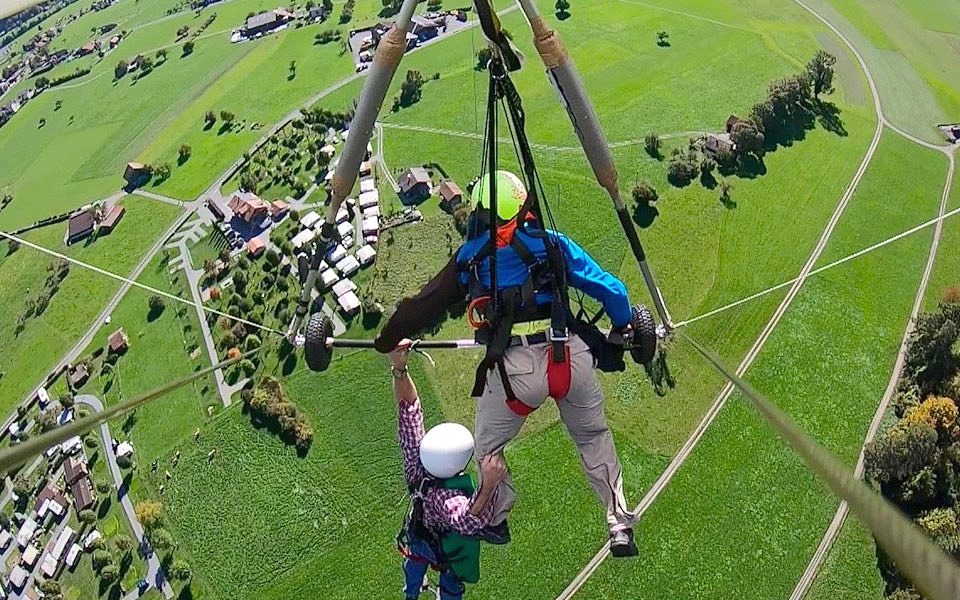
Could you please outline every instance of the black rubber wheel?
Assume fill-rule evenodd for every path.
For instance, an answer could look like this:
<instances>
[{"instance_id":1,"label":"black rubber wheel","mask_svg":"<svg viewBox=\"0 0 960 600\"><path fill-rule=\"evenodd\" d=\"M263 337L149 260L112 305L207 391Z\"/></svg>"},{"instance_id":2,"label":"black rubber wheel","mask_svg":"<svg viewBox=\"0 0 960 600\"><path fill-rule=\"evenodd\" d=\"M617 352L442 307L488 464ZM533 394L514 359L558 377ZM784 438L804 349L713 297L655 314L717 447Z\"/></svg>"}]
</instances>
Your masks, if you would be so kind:
<instances>
[{"instance_id":1,"label":"black rubber wheel","mask_svg":"<svg viewBox=\"0 0 960 600\"><path fill-rule=\"evenodd\" d=\"M315 313L310 316L305 329L305 356L308 367L313 371L320 372L327 370L332 359L332 349L327 346L327 339L333 336L333 326L328 317L322 313Z\"/></svg>"},{"instance_id":2,"label":"black rubber wheel","mask_svg":"<svg viewBox=\"0 0 960 600\"><path fill-rule=\"evenodd\" d=\"M656 330L656 324L652 313L643 305L635 305L632 310L632 347L630 351L631 356L636 363L646 365L652 361L656 353L658 340Z\"/></svg>"}]
</instances>

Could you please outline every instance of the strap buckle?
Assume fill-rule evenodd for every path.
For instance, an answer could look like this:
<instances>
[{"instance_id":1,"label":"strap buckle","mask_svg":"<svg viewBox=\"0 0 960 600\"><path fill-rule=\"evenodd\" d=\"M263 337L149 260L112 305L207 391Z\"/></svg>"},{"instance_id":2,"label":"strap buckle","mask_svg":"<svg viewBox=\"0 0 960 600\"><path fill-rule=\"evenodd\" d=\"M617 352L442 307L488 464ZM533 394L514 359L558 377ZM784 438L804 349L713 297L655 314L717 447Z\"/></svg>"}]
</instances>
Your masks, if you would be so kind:
<instances>
[{"instance_id":1,"label":"strap buckle","mask_svg":"<svg viewBox=\"0 0 960 600\"><path fill-rule=\"evenodd\" d=\"M570 340L569 331L565 328L561 330L556 330L552 327L549 327L546 333L548 341L552 343L565 343Z\"/></svg>"}]
</instances>

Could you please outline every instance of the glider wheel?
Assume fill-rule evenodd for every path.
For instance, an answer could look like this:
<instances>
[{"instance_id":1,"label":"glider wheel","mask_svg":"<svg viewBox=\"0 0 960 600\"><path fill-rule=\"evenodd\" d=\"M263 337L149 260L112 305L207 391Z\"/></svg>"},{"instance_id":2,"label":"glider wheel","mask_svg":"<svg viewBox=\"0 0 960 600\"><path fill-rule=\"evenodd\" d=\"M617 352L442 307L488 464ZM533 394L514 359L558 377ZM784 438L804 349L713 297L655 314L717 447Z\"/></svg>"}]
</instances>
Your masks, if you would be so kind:
<instances>
[{"instance_id":1,"label":"glider wheel","mask_svg":"<svg viewBox=\"0 0 960 600\"><path fill-rule=\"evenodd\" d=\"M327 370L332 359L332 348L327 347L327 339L333 336L333 326L328 317L322 313L315 313L310 316L305 329L305 356L308 366L312 371L319 372Z\"/></svg>"},{"instance_id":2,"label":"glider wheel","mask_svg":"<svg viewBox=\"0 0 960 600\"><path fill-rule=\"evenodd\" d=\"M652 361L656 352L658 343L655 320L650 310L643 305L635 305L632 310L632 347L630 351L631 356L636 363L646 365Z\"/></svg>"}]
</instances>

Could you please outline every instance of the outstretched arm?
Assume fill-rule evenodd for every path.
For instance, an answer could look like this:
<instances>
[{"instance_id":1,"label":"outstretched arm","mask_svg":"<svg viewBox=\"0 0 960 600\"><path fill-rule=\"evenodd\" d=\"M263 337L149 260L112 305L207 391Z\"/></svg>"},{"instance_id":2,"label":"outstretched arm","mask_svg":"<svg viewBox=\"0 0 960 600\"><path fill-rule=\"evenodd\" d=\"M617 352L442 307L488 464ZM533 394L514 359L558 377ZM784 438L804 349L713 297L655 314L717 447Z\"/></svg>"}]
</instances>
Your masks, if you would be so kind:
<instances>
[{"instance_id":1,"label":"outstretched arm","mask_svg":"<svg viewBox=\"0 0 960 600\"><path fill-rule=\"evenodd\" d=\"M408 486L412 488L417 487L425 476L425 472L420 461L419 452L420 442L425 434L422 409L419 401L416 387L407 370L407 361L410 349L410 340L403 340L390 356L394 395L398 411L398 438L403 459L405 480Z\"/></svg>"},{"instance_id":2,"label":"outstretched arm","mask_svg":"<svg viewBox=\"0 0 960 600\"><path fill-rule=\"evenodd\" d=\"M390 352L405 338L414 336L439 323L448 309L464 299L464 291L460 282L456 259L458 255L454 255L443 269L414 296L402 300L398 305L396 310L375 340L374 346L378 352L385 353Z\"/></svg>"},{"instance_id":3,"label":"outstretched arm","mask_svg":"<svg viewBox=\"0 0 960 600\"><path fill-rule=\"evenodd\" d=\"M632 309L626 287L620 279L601 268L588 253L571 239L561 234L554 234L559 242L564 252L570 279L570 284L600 302L615 327L621 328L631 323Z\"/></svg>"}]
</instances>

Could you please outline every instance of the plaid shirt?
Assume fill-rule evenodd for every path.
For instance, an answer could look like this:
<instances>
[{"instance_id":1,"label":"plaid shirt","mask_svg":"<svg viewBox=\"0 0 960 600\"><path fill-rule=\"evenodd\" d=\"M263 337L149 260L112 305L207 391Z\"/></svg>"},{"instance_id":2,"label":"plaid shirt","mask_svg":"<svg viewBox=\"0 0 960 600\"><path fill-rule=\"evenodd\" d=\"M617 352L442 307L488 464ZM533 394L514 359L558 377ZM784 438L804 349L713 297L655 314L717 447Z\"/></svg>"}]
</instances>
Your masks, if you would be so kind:
<instances>
[{"instance_id":1,"label":"plaid shirt","mask_svg":"<svg viewBox=\"0 0 960 600\"><path fill-rule=\"evenodd\" d=\"M426 491L424 498L424 519L428 528L438 531L453 530L463 535L472 536L489 524L493 511L493 501L478 515L473 515L470 511L476 496L468 497L462 491L439 488L431 488ZM418 399L412 403L398 403L398 436L404 463L404 470L406 482L411 489L417 489L424 478L428 476L420 461L419 454L419 445L425 434L422 410Z\"/></svg>"}]
</instances>

